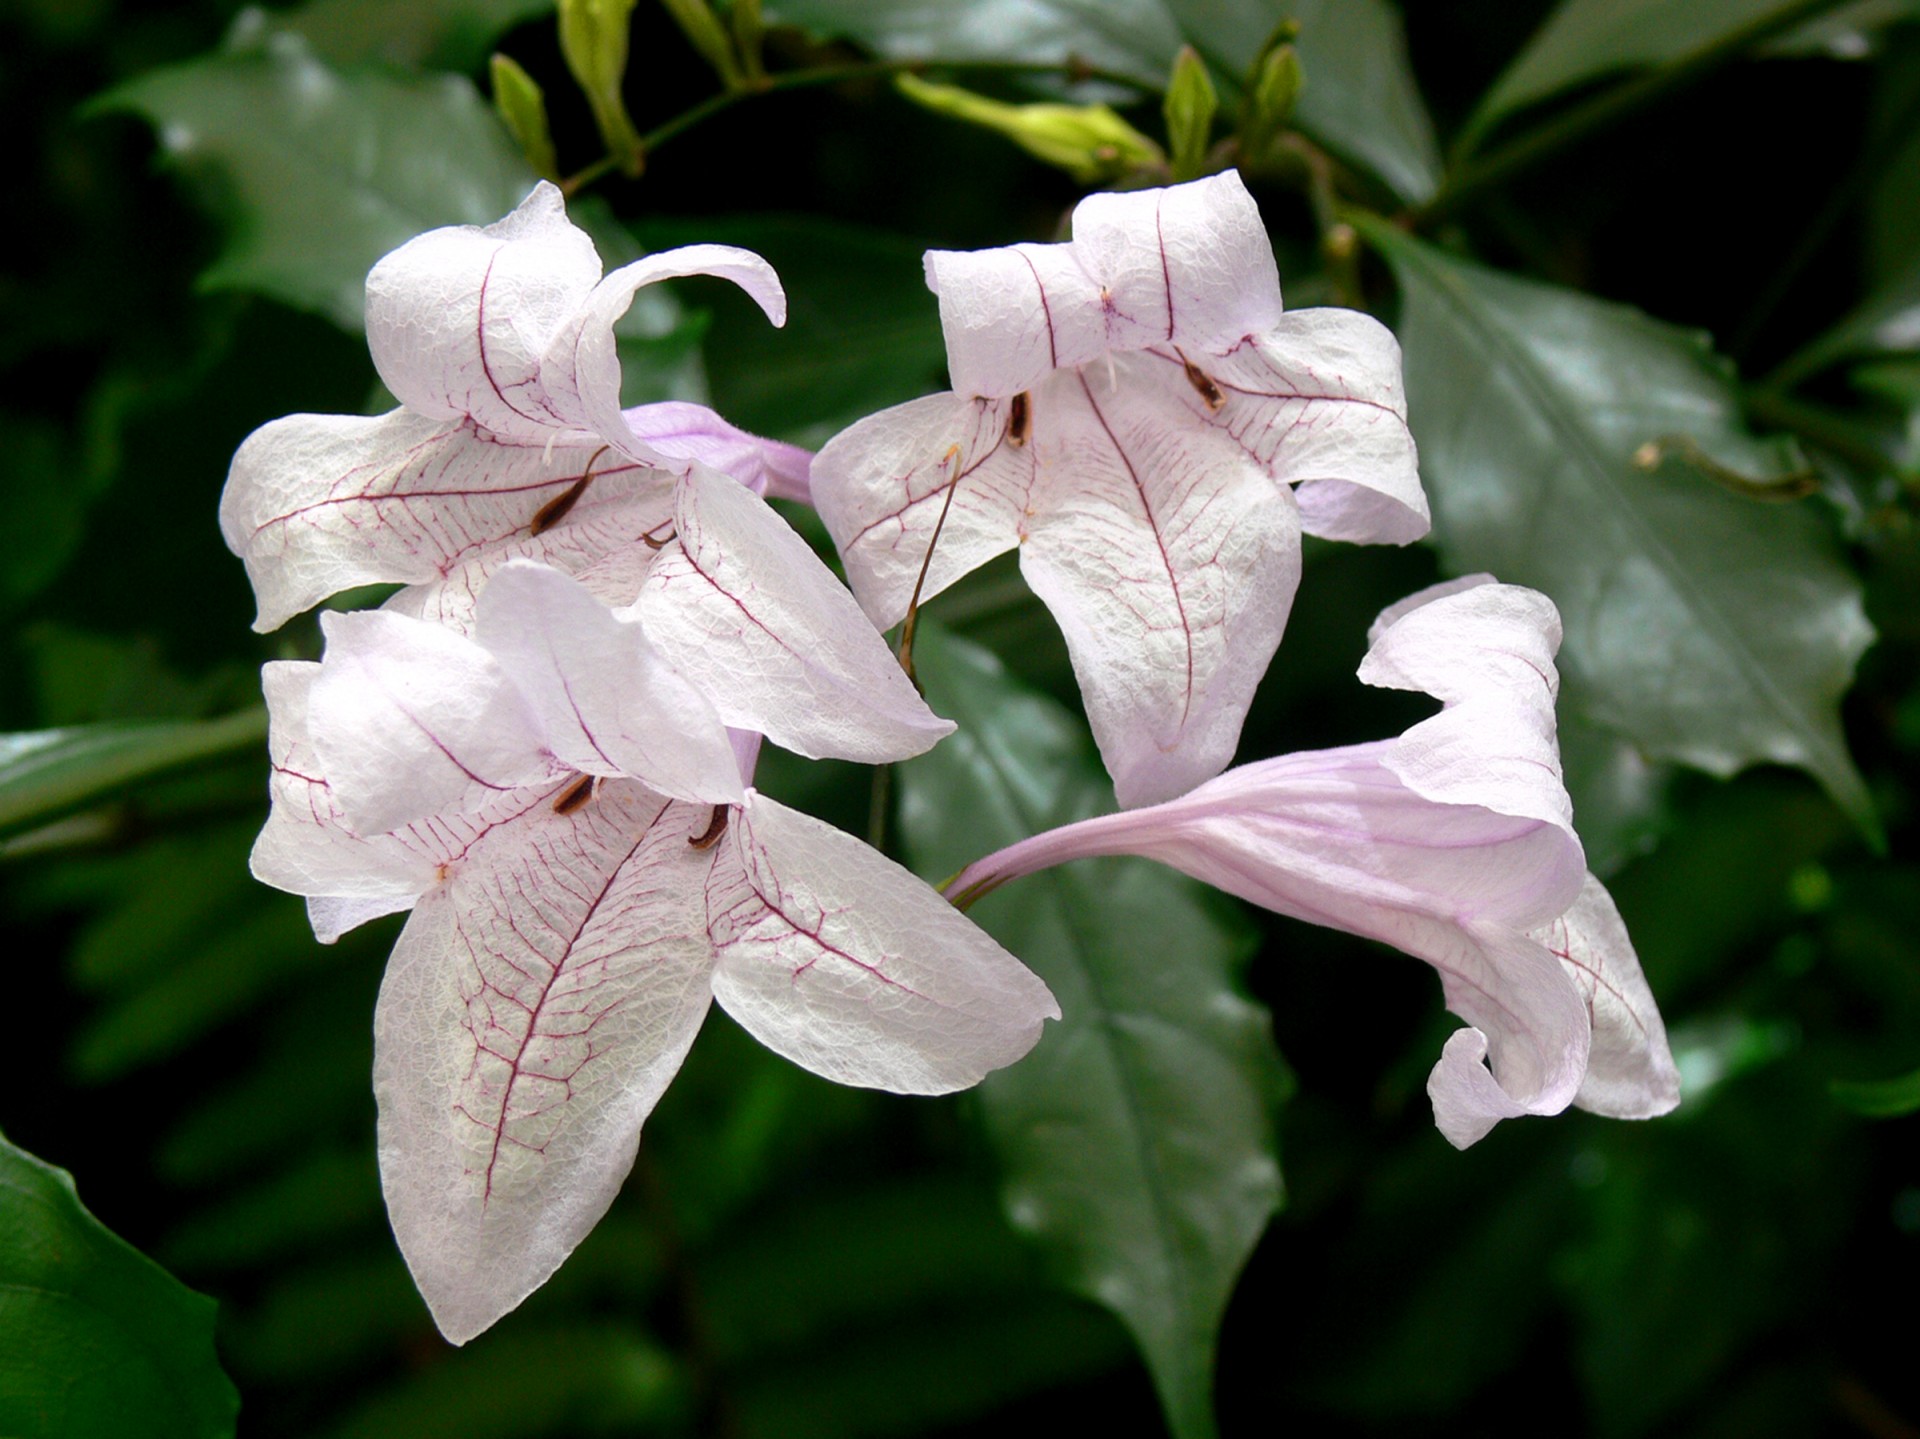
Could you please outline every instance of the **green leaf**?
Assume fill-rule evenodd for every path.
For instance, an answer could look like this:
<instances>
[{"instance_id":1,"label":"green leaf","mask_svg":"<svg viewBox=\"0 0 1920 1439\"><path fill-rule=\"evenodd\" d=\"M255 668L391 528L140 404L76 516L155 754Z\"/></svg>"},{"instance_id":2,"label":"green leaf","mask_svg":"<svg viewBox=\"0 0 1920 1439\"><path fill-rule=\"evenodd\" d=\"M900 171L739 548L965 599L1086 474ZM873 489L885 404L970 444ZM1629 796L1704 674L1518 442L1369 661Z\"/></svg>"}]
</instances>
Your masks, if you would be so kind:
<instances>
[{"instance_id":1,"label":"green leaf","mask_svg":"<svg viewBox=\"0 0 1920 1439\"><path fill-rule=\"evenodd\" d=\"M853 40L887 58L941 61L1083 62L1159 93L1182 44L1192 43L1236 96L1279 17L1273 6L1245 0L1036 0L995 10L993 24L983 26L973 8L946 0L907 0L883 6L861 0L784 0L766 7L769 20ZM1401 200L1414 204L1430 196L1438 183L1439 163L1432 130L1411 75L1399 17L1384 0L1297 0L1288 9L1302 27L1295 44L1306 80L1295 116L1301 126L1338 155L1376 174Z\"/></svg>"},{"instance_id":2,"label":"green leaf","mask_svg":"<svg viewBox=\"0 0 1920 1439\"><path fill-rule=\"evenodd\" d=\"M81 1204L70 1176L0 1139L0 1433L23 1439L75 1439L136 1434L158 1439L232 1435L239 1398L219 1367L214 1345L214 1304L189 1290L98 1223Z\"/></svg>"},{"instance_id":3,"label":"green leaf","mask_svg":"<svg viewBox=\"0 0 1920 1439\"><path fill-rule=\"evenodd\" d=\"M1242 995L1236 977L1251 947L1248 928L1204 887L1142 860L1081 863L1031 877L980 902L974 917L1050 983L1065 1014L1025 1061L988 1078L977 1092L989 1136L1002 1161L1007 1206L1016 1226L1036 1238L1068 1285L1120 1314L1143 1351L1177 1436L1212 1434L1211 1380L1217 1330L1236 1276L1281 1200L1273 1112L1286 1083L1265 1011ZM898 770L901 822L915 864L925 873L951 873L982 852L1111 805L1111 789L1082 725L1059 705L1019 685L990 652L923 625L915 659L933 708L960 721L960 733Z\"/></svg>"},{"instance_id":4,"label":"green leaf","mask_svg":"<svg viewBox=\"0 0 1920 1439\"><path fill-rule=\"evenodd\" d=\"M484 63L496 39L517 24L554 10L553 0L410 0L402 5L389 0L310 0L267 18L273 29L301 34L319 58L338 67L373 61L391 65L461 72L474 72Z\"/></svg>"},{"instance_id":5,"label":"green leaf","mask_svg":"<svg viewBox=\"0 0 1920 1439\"><path fill-rule=\"evenodd\" d=\"M1856 1081L1834 1080L1830 1086L1830 1093L1837 1103L1857 1113L1874 1118L1887 1118L1905 1116L1920 1110L1920 1068L1910 1073L1879 1081Z\"/></svg>"},{"instance_id":6,"label":"green leaf","mask_svg":"<svg viewBox=\"0 0 1920 1439\"><path fill-rule=\"evenodd\" d=\"M266 734L266 712L256 708L210 721L190 722L114 723L0 735L0 836L40 825L139 784L227 754L263 747Z\"/></svg>"},{"instance_id":7,"label":"green leaf","mask_svg":"<svg viewBox=\"0 0 1920 1439\"><path fill-rule=\"evenodd\" d=\"M1837 8L1832 0L1572 0L1565 0L1489 89L1463 131L1462 144L1471 144L1507 115L1577 85L1621 70L1680 63L1709 50L1772 38L1806 18ZM1892 14L1874 15L1856 4L1828 23L1843 23L1847 11L1861 12L1854 23L1897 18Z\"/></svg>"},{"instance_id":8,"label":"green leaf","mask_svg":"<svg viewBox=\"0 0 1920 1439\"><path fill-rule=\"evenodd\" d=\"M101 97L95 109L135 111L153 123L165 156L202 186L227 225L224 250L199 280L204 289L248 289L327 316L350 331L362 325L365 275L379 257L426 229L457 223L491 223L515 207L537 179L472 83L456 76L406 77L370 70L338 71L321 62L296 34L280 34L141 76Z\"/></svg>"},{"instance_id":9,"label":"green leaf","mask_svg":"<svg viewBox=\"0 0 1920 1439\"><path fill-rule=\"evenodd\" d=\"M1870 799L1847 751L1836 711L1857 659L1873 638L1858 584L1843 563L1827 526L1807 503L1760 503L1726 489L1718 472L1763 477L1792 467L1794 456L1757 440L1742 428L1728 368L1714 358L1703 336L1658 323L1638 311L1471 265L1375 219L1356 218L1363 232L1388 259L1401 286L1403 343L1411 416L1434 509L1434 533L1449 569L1483 571L1546 591L1559 604L1565 624L1563 707L1654 759L1677 760L1723 776L1763 760L1807 768L1864 831L1878 833ZM1651 441L1668 454L1652 471L1635 464Z\"/></svg>"}]
</instances>

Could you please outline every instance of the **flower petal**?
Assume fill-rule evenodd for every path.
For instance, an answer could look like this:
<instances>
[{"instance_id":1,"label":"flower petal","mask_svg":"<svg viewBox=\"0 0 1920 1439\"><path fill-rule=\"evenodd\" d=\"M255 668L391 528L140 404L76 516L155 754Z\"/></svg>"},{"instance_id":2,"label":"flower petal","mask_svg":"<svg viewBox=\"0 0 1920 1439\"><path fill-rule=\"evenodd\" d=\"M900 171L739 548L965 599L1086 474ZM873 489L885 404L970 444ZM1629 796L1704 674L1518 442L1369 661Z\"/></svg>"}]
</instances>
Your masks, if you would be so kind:
<instances>
[{"instance_id":1,"label":"flower petal","mask_svg":"<svg viewBox=\"0 0 1920 1439\"><path fill-rule=\"evenodd\" d=\"M559 760L585 774L638 779L659 794L694 802L737 803L745 796L728 730L713 707L654 650L636 620L621 620L580 584L547 567L516 561L495 573L479 601L477 639L507 673L536 715L547 745Z\"/></svg>"},{"instance_id":2,"label":"flower petal","mask_svg":"<svg viewBox=\"0 0 1920 1439\"><path fill-rule=\"evenodd\" d=\"M434 624L382 611L322 615L328 650L309 697L312 741L343 817L358 835L381 834L440 815L478 810L489 802L563 773L547 750L537 719L498 662L478 645Z\"/></svg>"},{"instance_id":3,"label":"flower petal","mask_svg":"<svg viewBox=\"0 0 1920 1439\"><path fill-rule=\"evenodd\" d=\"M1579 896L1565 915L1533 934L1567 968L1586 1003L1592 1026L1592 1049L1586 1074L1574 1102L1585 1110L1618 1118L1646 1118L1669 1112L1680 1103L1679 1077L1659 1012L1624 925L1606 889L1589 873Z\"/></svg>"},{"instance_id":4,"label":"flower petal","mask_svg":"<svg viewBox=\"0 0 1920 1439\"><path fill-rule=\"evenodd\" d=\"M785 295L771 266L755 253L732 246L702 244L656 253L612 272L596 286L552 338L539 365L540 384L552 413L567 423L587 428L641 462L657 462L663 457L635 436L621 410L621 374L613 326L630 306L638 289L663 279L707 274L732 281L748 293L776 326L785 324Z\"/></svg>"},{"instance_id":5,"label":"flower petal","mask_svg":"<svg viewBox=\"0 0 1920 1439\"><path fill-rule=\"evenodd\" d=\"M1056 369L1069 368L1101 356L1108 347L1108 330L1098 282L1081 267L1071 244L1022 244L978 251L927 251L924 264L928 286L938 297L952 386L958 396L1006 399L1037 384Z\"/></svg>"},{"instance_id":6,"label":"flower petal","mask_svg":"<svg viewBox=\"0 0 1920 1439\"><path fill-rule=\"evenodd\" d=\"M1428 506L1418 474L1416 450L1407 422L1399 346L1390 331L1371 317L1355 311L1328 308L1293 311L1224 353L1198 354L1161 346L1152 351L1167 367L1169 381L1196 419L1226 430L1280 482L1296 486L1305 532L1348 542L1404 544L1424 536L1431 526ZM1216 386L1220 402L1216 409L1182 373L1192 363Z\"/></svg>"},{"instance_id":7,"label":"flower petal","mask_svg":"<svg viewBox=\"0 0 1920 1439\"><path fill-rule=\"evenodd\" d=\"M1271 242L1254 200L1237 172L1230 170L1197 181L1158 189L1093 194L1077 204L1073 217L1073 248L1083 268L1101 284L1111 350L1135 350L1160 341L1216 353L1245 337L1267 331L1280 322L1283 311L1278 274Z\"/></svg>"},{"instance_id":8,"label":"flower petal","mask_svg":"<svg viewBox=\"0 0 1920 1439\"><path fill-rule=\"evenodd\" d=\"M570 422L552 410L541 379L541 362L550 344L585 302L600 277L601 263L589 238L566 218L564 201L558 188L543 181L511 215L493 225L445 227L417 237L376 264L367 281L367 332L375 364L388 389L410 410L438 420L468 418L499 437L541 438Z\"/></svg>"},{"instance_id":9,"label":"flower petal","mask_svg":"<svg viewBox=\"0 0 1920 1439\"><path fill-rule=\"evenodd\" d=\"M416 604L464 621L484 576L510 556L544 559L575 574L666 520L672 492L670 475L616 455L596 453L604 447L502 440L477 431L470 423L435 421L399 409L377 418L297 414L255 430L235 455L220 510L227 545L244 559L261 608L254 628L265 632L340 590L366 583L448 585L450 597L418 597Z\"/></svg>"},{"instance_id":10,"label":"flower petal","mask_svg":"<svg viewBox=\"0 0 1920 1439\"><path fill-rule=\"evenodd\" d=\"M1480 805L1503 814L1529 816L1554 824L1573 837L1571 803L1562 782L1554 710L1559 685L1554 660L1561 636L1560 618L1550 599L1534 590L1474 577L1431 588L1393 607L1378 620L1358 676L1370 685L1427 692L1444 702L1442 713L1409 729L1395 744L1387 764L1416 792L1444 803Z\"/></svg>"},{"instance_id":11,"label":"flower petal","mask_svg":"<svg viewBox=\"0 0 1920 1439\"><path fill-rule=\"evenodd\" d=\"M629 431L649 450L675 463L676 470L685 470L686 462L697 461L731 476L758 495L807 502L810 498L809 473L813 455L801 447L755 436L732 425L706 406L669 400L623 411Z\"/></svg>"},{"instance_id":12,"label":"flower petal","mask_svg":"<svg viewBox=\"0 0 1920 1439\"><path fill-rule=\"evenodd\" d=\"M442 1333L460 1344L484 1330L546 1280L604 1213L633 1162L643 1122L683 1059L708 1006L711 953L699 903L709 857L686 844L687 821L699 814L617 781L586 807L563 816L547 808L493 834L449 883L424 899L407 924L386 971L375 1018L375 1073L382 1182L395 1236Z\"/></svg>"},{"instance_id":13,"label":"flower petal","mask_svg":"<svg viewBox=\"0 0 1920 1439\"><path fill-rule=\"evenodd\" d=\"M495 795L473 811L456 810L410 823L390 833L358 834L350 829L309 736L311 690L323 667L311 662L273 662L263 668L263 684L270 714L271 812L251 856L251 870L260 881L308 898L309 917L318 938L326 944L365 921L411 907L420 895L462 867L469 852L493 830L551 802L561 785L518 789Z\"/></svg>"},{"instance_id":14,"label":"flower petal","mask_svg":"<svg viewBox=\"0 0 1920 1439\"><path fill-rule=\"evenodd\" d=\"M709 926L717 954L712 990L724 1009L762 1042L802 1066L839 1082L920 1095L965 1088L1026 1054L1038 1040L1044 1019L1059 1017L1058 1005L1042 981L922 882L864 843L758 795L732 819L728 856L715 865L709 891Z\"/></svg>"},{"instance_id":15,"label":"flower petal","mask_svg":"<svg viewBox=\"0 0 1920 1439\"><path fill-rule=\"evenodd\" d=\"M407 908L436 881L440 857L387 834L363 837L350 831L309 737L310 694L322 667L312 662L272 662L262 668L262 683L269 711L270 814L249 858L251 871L262 882L293 893L383 907L362 915L364 919ZM347 909L333 909L315 919L316 934L329 943L352 926Z\"/></svg>"},{"instance_id":16,"label":"flower petal","mask_svg":"<svg viewBox=\"0 0 1920 1439\"><path fill-rule=\"evenodd\" d=\"M681 485L676 516L677 536L648 571L638 607L648 637L715 706L728 725L759 731L779 745L809 757L836 757L877 764L921 753L955 728L927 708L859 607L797 534L760 499L732 481L696 465Z\"/></svg>"},{"instance_id":17,"label":"flower petal","mask_svg":"<svg viewBox=\"0 0 1920 1439\"><path fill-rule=\"evenodd\" d=\"M974 252L929 251L926 258L928 284L938 294L953 387L961 395L1004 399L1036 385L1048 372L1161 343L1218 352L1277 323L1283 310L1273 252L1256 206L1236 172L1228 172L1178 187L1088 197L1074 209L1072 242L1054 245L1025 244Z\"/></svg>"},{"instance_id":18,"label":"flower petal","mask_svg":"<svg viewBox=\"0 0 1920 1439\"><path fill-rule=\"evenodd\" d=\"M927 566L921 600L928 600L976 568L1020 543L1032 505L1037 457L1029 432L1013 443L1011 402L969 399L950 393L925 397L866 418L833 438L813 460L813 501L842 558L853 590L874 625L888 629L904 617L924 562ZM940 540L926 562L937 526Z\"/></svg>"},{"instance_id":19,"label":"flower petal","mask_svg":"<svg viewBox=\"0 0 1920 1439\"><path fill-rule=\"evenodd\" d=\"M1033 423L1042 476L1021 569L1064 632L1097 742L1124 807L1166 800L1219 772L1231 760L1251 697L1280 640L1300 572L1298 520L1291 497L1220 432L1193 427L1165 388L1152 382L1151 358L1125 357L1109 382L1102 366L1056 377L1033 396Z\"/></svg>"}]
</instances>

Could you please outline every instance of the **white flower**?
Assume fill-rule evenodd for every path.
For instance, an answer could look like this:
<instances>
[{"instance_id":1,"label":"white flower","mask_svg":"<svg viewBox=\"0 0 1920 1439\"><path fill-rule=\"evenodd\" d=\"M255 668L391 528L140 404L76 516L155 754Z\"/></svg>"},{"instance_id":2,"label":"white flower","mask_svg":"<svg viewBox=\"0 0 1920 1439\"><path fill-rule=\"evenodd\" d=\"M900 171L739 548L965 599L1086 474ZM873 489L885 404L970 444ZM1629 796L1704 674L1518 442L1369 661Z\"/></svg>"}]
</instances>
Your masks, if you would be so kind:
<instances>
[{"instance_id":1,"label":"white flower","mask_svg":"<svg viewBox=\"0 0 1920 1439\"><path fill-rule=\"evenodd\" d=\"M1370 317L1340 309L1283 313L1273 256L1256 207L1236 173L1171 188L1091 196L1074 210L1072 242L927 255L928 284L938 293L954 389L862 420L829 443L813 463L813 499L842 553L853 588L875 623L888 626L902 617L951 488L951 502L927 578L927 596L1017 545L1023 573L1063 629L1099 748L1126 807L1172 798L1219 771L1231 759L1251 696L1279 642L1299 577L1301 530L1331 538L1404 543L1425 533L1429 520L1405 418L1397 344Z\"/></svg>"}]
</instances>

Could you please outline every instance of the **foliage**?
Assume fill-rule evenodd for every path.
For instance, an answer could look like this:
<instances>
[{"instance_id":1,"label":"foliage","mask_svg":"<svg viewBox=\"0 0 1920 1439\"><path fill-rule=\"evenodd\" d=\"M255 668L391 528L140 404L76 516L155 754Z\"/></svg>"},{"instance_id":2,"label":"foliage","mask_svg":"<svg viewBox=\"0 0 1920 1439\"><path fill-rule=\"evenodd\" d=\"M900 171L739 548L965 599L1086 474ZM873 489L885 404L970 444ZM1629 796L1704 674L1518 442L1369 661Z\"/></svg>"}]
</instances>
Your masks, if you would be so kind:
<instances>
[{"instance_id":1,"label":"foliage","mask_svg":"<svg viewBox=\"0 0 1920 1439\"><path fill-rule=\"evenodd\" d=\"M219 1303L220 1359L261 1434L966 1434L1065 1423L1145 1433L1157 1398L1173 1433L1486 1434L1693 1436L1902 1431L1920 1420L1902 1314L1920 1272L1920 1174L1912 1162L1920 1017L1915 791L1920 760L1920 348L1913 237L1920 53L1911 7L1769 0L1530 4L805 0L635 10L625 68L583 95L539 0L311 0L290 9L31 0L0 20L22 209L0 293L14 527L0 565L0 893L23 987L8 1134L72 1169L102 1222ZM715 1017L655 1118L616 1208L547 1289L464 1351L437 1339L386 1231L374 1159L368 1022L391 926L318 948L296 903L245 874L265 799L253 670L319 648L310 622L264 640L212 519L229 454L274 415L384 407L358 331L366 266L421 228L505 214L534 178L482 88L495 49L527 80L604 259L708 239L767 254L794 302L785 333L703 281L649 296L622 336L630 400L705 397L741 426L815 446L858 417L941 387L943 352L920 252L1052 237L1082 189L996 134L903 100L895 71L976 94L954 116L1104 105L1145 138L1135 178L1163 182L1163 94L1191 45L1219 105L1182 110L1179 164L1241 165L1271 227L1290 304L1357 303L1395 326L1437 530L1404 551L1310 545L1299 605L1241 742L1243 759L1396 734L1422 706L1353 683L1373 613L1439 574L1485 568L1552 593L1567 619L1562 736L1589 860L1607 874L1673 1032L1686 1100L1666 1121L1526 1120L1457 1155L1430 1131L1420 1086L1444 1028L1430 976L1358 942L1244 910L1139 861L1089 862L987 898L975 916L1050 979L1069 1016L1033 1058L956 1101L907 1101L823 1084ZM1002 563L941 595L919 640L927 694L962 732L891 776L769 755L759 781L776 798L860 833L873 821L927 879L1102 802L1059 632ZM38 1290L93 1295L155 1371L102 1355L101 1418L28 1433L120 1433L151 1372L177 1373L198 1434L232 1422L200 1302L91 1220L59 1173L8 1146L7 1267L84 1254ZM21 1346L54 1332L24 1298L0 1312L7 1404L52 1369Z\"/></svg>"}]
</instances>

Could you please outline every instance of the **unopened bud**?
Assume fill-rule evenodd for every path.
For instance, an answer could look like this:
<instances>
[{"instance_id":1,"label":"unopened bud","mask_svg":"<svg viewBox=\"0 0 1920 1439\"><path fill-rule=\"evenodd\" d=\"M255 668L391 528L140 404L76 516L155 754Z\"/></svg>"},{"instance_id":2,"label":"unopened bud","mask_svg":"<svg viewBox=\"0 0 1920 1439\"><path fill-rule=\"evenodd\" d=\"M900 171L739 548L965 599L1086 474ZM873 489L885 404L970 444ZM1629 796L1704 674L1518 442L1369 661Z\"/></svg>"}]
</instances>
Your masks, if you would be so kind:
<instances>
[{"instance_id":1,"label":"unopened bud","mask_svg":"<svg viewBox=\"0 0 1920 1439\"><path fill-rule=\"evenodd\" d=\"M496 111L533 170L547 179L558 179L558 168L542 89L518 63L505 54L497 53L491 57L490 68L492 95Z\"/></svg>"},{"instance_id":2,"label":"unopened bud","mask_svg":"<svg viewBox=\"0 0 1920 1439\"><path fill-rule=\"evenodd\" d=\"M1074 106L1050 103L1014 105L996 101L957 87L925 81L905 73L894 81L903 95L926 108L1001 133L1044 162L1059 167L1084 184L1111 180L1138 170L1163 168L1167 160L1160 147L1106 105Z\"/></svg>"},{"instance_id":3,"label":"unopened bud","mask_svg":"<svg viewBox=\"0 0 1920 1439\"><path fill-rule=\"evenodd\" d=\"M1205 63L1191 46L1184 46L1175 59L1163 104L1172 178L1177 182L1192 180L1205 173L1206 157L1219 99Z\"/></svg>"},{"instance_id":4,"label":"unopened bud","mask_svg":"<svg viewBox=\"0 0 1920 1439\"><path fill-rule=\"evenodd\" d=\"M1263 155L1289 123L1304 81L1297 53L1291 44L1280 44L1267 51L1256 65L1247 92L1242 125L1242 152L1251 160Z\"/></svg>"},{"instance_id":5,"label":"unopened bud","mask_svg":"<svg viewBox=\"0 0 1920 1439\"><path fill-rule=\"evenodd\" d=\"M630 174L638 174L643 160L640 138L627 113L621 91L627 62L630 18L636 0L558 0L559 39L563 57L587 99L608 152Z\"/></svg>"},{"instance_id":6,"label":"unopened bud","mask_svg":"<svg viewBox=\"0 0 1920 1439\"><path fill-rule=\"evenodd\" d=\"M664 6L693 47L713 69L727 91L744 88L745 78L735 55L732 41L723 25L706 0L661 0Z\"/></svg>"},{"instance_id":7,"label":"unopened bud","mask_svg":"<svg viewBox=\"0 0 1920 1439\"><path fill-rule=\"evenodd\" d=\"M749 83L758 85L765 77L763 59L764 25L761 0L733 0L729 15L729 19L734 45Z\"/></svg>"}]
</instances>

